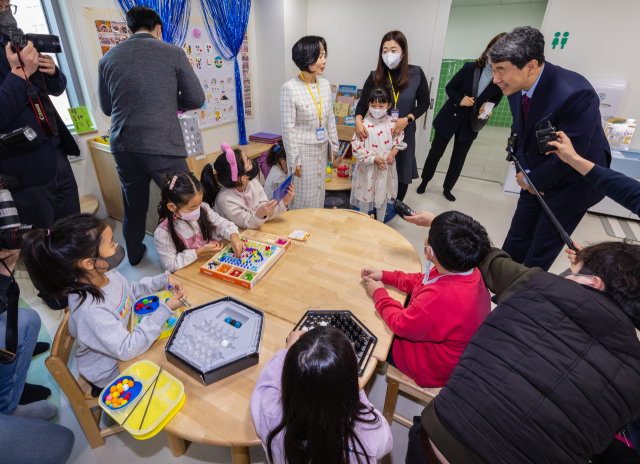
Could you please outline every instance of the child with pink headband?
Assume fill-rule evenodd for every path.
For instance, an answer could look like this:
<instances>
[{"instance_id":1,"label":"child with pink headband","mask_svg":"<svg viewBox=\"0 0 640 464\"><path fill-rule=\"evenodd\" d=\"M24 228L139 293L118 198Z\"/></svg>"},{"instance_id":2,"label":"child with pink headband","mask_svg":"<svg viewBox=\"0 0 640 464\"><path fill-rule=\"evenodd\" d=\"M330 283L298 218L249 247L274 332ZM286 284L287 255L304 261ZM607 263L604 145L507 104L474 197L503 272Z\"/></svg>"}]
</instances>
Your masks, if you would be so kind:
<instances>
[{"instance_id":1,"label":"child with pink headband","mask_svg":"<svg viewBox=\"0 0 640 464\"><path fill-rule=\"evenodd\" d=\"M232 150L225 142L222 146L223 153L217 158L215 162L205 166L200 177L204 191L203 201L210 204L217 213L233 222L239 227L247 229L257 229L267 221L276 217L286 210L294 195L293 185L290 185L287 195L279 203L274 200L269 201L263 187L257 179L259 171L257 162L253 162L239 149Z\"/></svg>"}]
</instances>

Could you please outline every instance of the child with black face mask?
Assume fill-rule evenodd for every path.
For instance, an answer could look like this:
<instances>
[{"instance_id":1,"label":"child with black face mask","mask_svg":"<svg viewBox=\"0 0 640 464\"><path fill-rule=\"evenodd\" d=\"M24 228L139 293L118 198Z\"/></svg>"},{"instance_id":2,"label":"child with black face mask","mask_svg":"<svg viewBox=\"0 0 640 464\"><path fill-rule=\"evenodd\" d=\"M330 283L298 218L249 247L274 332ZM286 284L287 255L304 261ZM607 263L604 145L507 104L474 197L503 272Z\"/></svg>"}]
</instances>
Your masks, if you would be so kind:
<instances>
[{"instance_id":1,"label":"child with black face mask","mask_svg":"<svg viewBox=\"0 0 640 464\"><path fill-rule=\"evenodd\" d=\"M246 229L257 229L267 221L276 217L286 210L294 195L294 189L292 184L283 200L279 203L274 200L269 201L261 184L256 178L259 171L257 162L253 162L239 149L232 150L227 143L222 143L222 153L213 164L206 165L201 174L201 180L204 190L204 201L212 206L217 213L233 222L239 227ZM217 176L217 181L214 175L214 169Z\"/></svg>"},{"instance_id":2,"label":"child with black face mask","mask_svg":"<svg viewBox=\"0 0 640 464\"><path fill-rule=\"evenodd\" d=\"M113 268L124 258L123 249L113 241L113 232L105 222L88 214L78 214L59 220L50 230L42 229L32 231L25 235L21 253L28 272L34 284L49 294L69 297L69 332L80 343L75 355L79 371L92 386L92 396L97 397L102 389L119 373L117 360L128 361L144 353L159 336L163 325L181 305L178 298L184 296L181 283L173 276L166 274L145 278L138 282L130 282ZM134 304L138 298L165 289L169 284L178 290L179 294L160 304L154 313L142 319L130 334L127 328Z\"/></svg>"}]
</instances>

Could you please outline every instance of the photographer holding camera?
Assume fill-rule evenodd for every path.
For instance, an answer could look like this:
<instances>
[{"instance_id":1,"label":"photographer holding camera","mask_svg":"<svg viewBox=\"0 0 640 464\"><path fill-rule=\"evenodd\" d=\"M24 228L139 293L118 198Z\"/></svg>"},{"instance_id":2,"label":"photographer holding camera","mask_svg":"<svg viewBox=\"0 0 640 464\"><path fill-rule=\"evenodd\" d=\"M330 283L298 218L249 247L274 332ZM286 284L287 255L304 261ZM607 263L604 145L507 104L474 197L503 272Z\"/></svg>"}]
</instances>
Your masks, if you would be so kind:
<instances>
[{"instance_id":1,"label":"photographer holding camera","mask_svg":"<svg viewBox=\"0 0 640 464\"><path fill-rule=\"evenodd\" d=\"M79 155L78 146L53 106L48 95L60 96L66 88L66 77L55 64L53 58L39 52L61 52L59 41L55 36L24 34L18 28L13 13L16 7L5 0L0 0L0 133L6 133L29 125L37 135L36 142L24 150L0 151L0 187L11 190L22 223L32 224L36 228L49 228L58 219L80 212L79 196L76 182L67 155Z\"/></svg>"}]
</instances>

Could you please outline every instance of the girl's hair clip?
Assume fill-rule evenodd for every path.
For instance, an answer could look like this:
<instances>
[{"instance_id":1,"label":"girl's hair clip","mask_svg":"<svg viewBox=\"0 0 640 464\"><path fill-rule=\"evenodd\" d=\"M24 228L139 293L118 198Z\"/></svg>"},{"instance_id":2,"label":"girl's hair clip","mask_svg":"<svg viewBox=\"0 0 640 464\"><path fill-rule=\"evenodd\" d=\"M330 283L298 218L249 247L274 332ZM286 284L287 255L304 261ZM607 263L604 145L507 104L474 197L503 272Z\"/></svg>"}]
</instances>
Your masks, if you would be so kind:
<instances>
[{"instance_id":1,"label":"girl's hair clip","mask_svg":"<svg viewBox=\"0 0 640 464\"><path fill-rule=\"evenodd\" d=\"M228 144L228 143L224 142L221 146L222 151L226 153L226 159L230 165L231 171L231 178L233 182L237 182L238 178L238 169L235 154Z\"/></svg>"},{"instance_id":2,"label":"girl's hair clip","mask_svg":"<svg viewBox=\"0 0 640 464\"><path fill-rule=\"evenodd\" d=\"M276 153L282 148L280 145L275 145L273 149L273 152Z\"/></svg>"},{"instance_id":3,"label":"girl's hair clip","mask_svg":"<svg viewBox=\"0 0 640 464\"><path fill-rule=\"evenodd\" d=\"M170 181L169 190L171 190L173 189L175 184L178 177L179 176L174 176L171 182Z\"/></svg>"}]
</instances>

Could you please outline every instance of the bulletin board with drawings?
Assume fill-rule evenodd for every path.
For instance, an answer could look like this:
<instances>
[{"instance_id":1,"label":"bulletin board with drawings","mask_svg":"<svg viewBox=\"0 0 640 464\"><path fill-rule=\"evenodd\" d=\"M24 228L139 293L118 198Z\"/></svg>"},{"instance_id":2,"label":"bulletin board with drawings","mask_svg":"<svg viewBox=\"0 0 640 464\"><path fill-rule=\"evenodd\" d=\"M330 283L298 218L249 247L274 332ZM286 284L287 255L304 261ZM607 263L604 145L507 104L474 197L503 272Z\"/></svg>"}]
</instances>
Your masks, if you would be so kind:
<instances>
[{"instance_id":1,"label":"bulletin board with drawings","mask_svg":"<svg viewBox=\"0 0 640 464\"><path fill-rule=\"evenodd\" d=\"M236 83L234 62L225 60L220 56L210 40L207 32L203 26L189 26L186 39L183 48L199 80L205 95L205 103L201 109L186 112L196 116L201 129L218 126L237 121ZM245 107L245 117L252 117L251 98L251 84L249 62L248 41L246 35L241 51L238 56L240 70L242 78L242 90Z\"/></svg>"},{"instance_id":2,"label":"bulletin board with drawings","mask_svg":"<svg viewBox=\"0 0 640 464\"><path fill-rule=\"evenodd\" d=\"M202 108L185 113L197 116L200 129L215 127L237 122L237 114L235 70L233 61L223 60L213 45L205 27L198 18L192 16L183 48L205 93L205 103ZM128 38L131 33L117 11L97 8L93 9L84 7L84 15L91 35L94 39L94 56L98 60L111 49ZM240 70L245 119L253 119L252 90L249 43L246 33L237 59Z\"/></svg>"}]
</instances>

